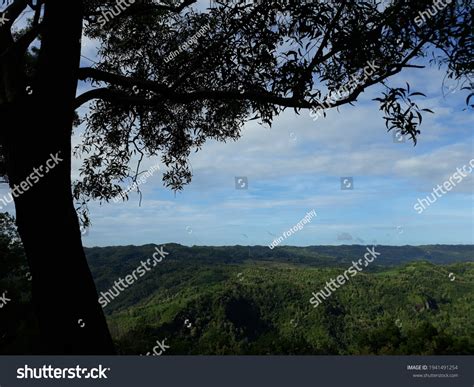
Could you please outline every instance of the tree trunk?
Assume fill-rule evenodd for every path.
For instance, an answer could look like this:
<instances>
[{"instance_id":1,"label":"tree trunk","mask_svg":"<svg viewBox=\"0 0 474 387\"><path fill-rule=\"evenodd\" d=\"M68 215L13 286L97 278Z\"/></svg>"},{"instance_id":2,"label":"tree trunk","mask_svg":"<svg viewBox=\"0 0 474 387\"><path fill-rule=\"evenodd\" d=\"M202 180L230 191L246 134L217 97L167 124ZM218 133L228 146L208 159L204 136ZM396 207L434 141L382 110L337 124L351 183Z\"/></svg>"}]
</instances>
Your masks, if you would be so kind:
<instances>
[{"instance_id":1,"label":"tree trunk","mask_svg":"<svg viewBox=\"0 0 474 387\"><path fill-rule=\"evenodd\" d=\"M30 86L33 94L25 93L9 106L6 119L7 127L3 129L7 170L12 191L24 191L15 197L17 224L31 268L33 291L33 300L39 323L42 347L37 351L43 354L70 354L85 355L114 353L113 344L84 253L79 225L71 190L71 142L73 115L73 104L77 87L77 70L79 65L82 29L82 0L46 0L45 23L37 65L37 71ZM32 173L42 176L33 184ZM52 156L56 156L58 164L53 168ZM26 80L22 87L29 86ZM51 169L46 173L46 167Z\"/></svg>"}]
</instances>

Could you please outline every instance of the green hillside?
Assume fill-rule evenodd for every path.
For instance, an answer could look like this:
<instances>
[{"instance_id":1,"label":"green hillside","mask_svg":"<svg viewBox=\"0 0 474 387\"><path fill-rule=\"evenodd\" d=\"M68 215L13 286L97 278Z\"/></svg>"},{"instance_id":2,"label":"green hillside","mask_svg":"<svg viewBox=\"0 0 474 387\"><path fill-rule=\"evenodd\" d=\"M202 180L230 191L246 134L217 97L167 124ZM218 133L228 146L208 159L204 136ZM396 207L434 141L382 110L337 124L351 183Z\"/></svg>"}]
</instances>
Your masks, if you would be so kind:
<instances>
[{"instance_id":1,"label":"green hillside","mask_svg":"<svg viewBox=\"0 0 474 387\"><path fill-rule=\"evenodd\" d=\"M104 307L110 329L120 354L147 354L159 342L166 340L166 355L225 355L387 354L474 354L474 246L376 246L380 256L315 308L309 302L313 292L321 290L329 280L341 274L367 251L365 246L342 246L278 247L273 250L263 246L189 247L173 244L163 246L166 255L139 276L136 270L144 262L152 262L157 246L152 244L143 246L122 246L85 249L99 293L109 291L119 279L131 278L135 280ZM7 215L0 218L0 291L7 290L12 301L0 310L0 354L34 354L38 335L31 300L31 284L26 260L11 217ZM137 278L129 277L133 272Z\"/></svg>"},{"instance_id":2,"label":"green hillside","mask_svg":"<svg viewBox=\"0 0 474 387\"><path fill-rule=\"evenodd\" d=\"M111 331L122 354L143 354L150 351L156 341L167 339L167 354L248 354L474 354L474 263L468 261L472 256L472 247L462 255L464 247L452 246L452 263L445 266L421 260L423 251L430 248L438 259L449 260L449 251L442 246L393 248L380 246L377 250L382 252L380 259L353 278L315 309L309 302L312 294L325 286L325 282L344 272L351 263L350 248L356 250L351 259L359 258L364 251L363 246L320 247L315 254L313 248L282 248L276 258L272 259L268 247L266 255L258 257L261 248L235 247L221 248L168 245L169 255L149 273L123 292L105 308ZM140 262L153 254L153 245L148 246L98 249L88 250L90 260L96 274L99 291L107 290L114 280L131 272ZM396 252L406 254L406 249L419 253L408 258L397 256ZM386 261L382 259L384 249L391 253ZM112 256L111 260L103 259L102 255Z\"/></svg>"}]
</instances>

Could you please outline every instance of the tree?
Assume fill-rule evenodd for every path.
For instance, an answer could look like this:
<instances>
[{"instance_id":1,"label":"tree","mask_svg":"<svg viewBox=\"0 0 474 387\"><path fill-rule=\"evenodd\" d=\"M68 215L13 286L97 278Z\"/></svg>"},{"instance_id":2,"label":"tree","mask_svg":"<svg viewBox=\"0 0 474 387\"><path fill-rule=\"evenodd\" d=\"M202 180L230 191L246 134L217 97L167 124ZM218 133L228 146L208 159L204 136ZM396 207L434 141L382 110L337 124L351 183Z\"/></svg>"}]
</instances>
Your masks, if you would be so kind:
<instances>
[{"instance_id":1,"label":"tree","mask_svg":"<svg viewBox=\"0 0 474 387\"><path fill-rule=\"evenodd\" d=\"M0 213L0 266L5 273L16 274L21 271L18 265L18 260L24 260L24 256L22 244L14 224L14 218L7 213Z\"/></svg>"},{"instance_id":2,"label":"tree","mask_svg":"<svg viewBox=\"0 0 474 387\"><path fill-rule=\"evenodd\" d=\"M0 213L0 266L2 270L0 274L0 294L3 298L1 304L0 345L0 354L7 355L16 354L21 355L34 353L36 341L38 334L35 316L31 301L30 273L27 268L27 262L21 241L16 229L13 217L6 213Z\"/></svg>"},{"instance_id":3,"label":"tree","mask_svg":"<svg viewBox=\"0 0 474 387\"><path fill-rule=\"evenodd\" d=\"M212 1L209 9L204 10L196 0L67 0L3 0L0 27L0 108L2 126L0 142L5 171L14 196L18 229L30 264L33 277L33 297L38 315L44 353L65 354L100 354L115 353L83 250L78 212L87 223L86 202L91 199L107 201L121 192L120 183L128 177L136 178L140 171L140 160L158 155L169 169L164 176L164 185L179 191L192 179L187 160L191 151L199 149L208 139L237 140L242 126L248 119L257 119L266 124L285 109L320 111L356 102L365 89L376 84L385 84L386 91L379 100L389 130L398 129L416 140L423 110L411 99L419 94L404 88L391 88L387 79L409 67L421 67L419 59L430 54L429 64L444 66L448 77L459 81L464 89L473 90L469 83L472 11L469 0L433 4L428 0L392 1L370 0L299 1L293 0L255 1ZM71 138L74 127L82 121L86 128L78 152L84 158L81 181L71 182ZM85 36L97 43L97 63L90 67L80 67L81 46ZM55 155L58 164L46 174L38 169ZM16 29L12 26L23 14L30 15L23 28ZM44 175L32 184L24 183L36 170ZM82 105L91 108L84 117L75 113ZM374 70L369 76L363 72L370 63ZM419 22L428 9L433 14ZM83 93L78 91L78 84L87 88Z\"/></svg>"}]
</instances>

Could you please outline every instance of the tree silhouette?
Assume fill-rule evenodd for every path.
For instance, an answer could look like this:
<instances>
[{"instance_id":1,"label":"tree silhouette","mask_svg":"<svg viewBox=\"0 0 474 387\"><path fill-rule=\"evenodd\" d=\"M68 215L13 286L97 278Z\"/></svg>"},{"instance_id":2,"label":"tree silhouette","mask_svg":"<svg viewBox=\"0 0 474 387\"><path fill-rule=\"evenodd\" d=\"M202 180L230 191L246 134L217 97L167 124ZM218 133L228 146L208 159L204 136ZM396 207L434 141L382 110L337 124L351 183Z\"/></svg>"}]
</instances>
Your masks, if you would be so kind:
<instances>
[{"instance_id":1,"label":"tree silhouette","mask_svg":"<svg viewBox=\"0 0 474 387\"><path fill-rule=\"evenodd\" d=\"M268 124L286 108L325 115L325 110L352 103L371 85L382 84L387 89L378 100L384 113L388 130L398 129L416 142L423 110L411 99L420 94L405 88L393 88L387 83L389 78L407 68L429 64L446 68L447 77L460 82L460 88L473 89L468 77L472 69L472 9L469 0L432 3L426 0L394 1L368 0L301 1L297 0L250 1L213 1L207 4L193 0L3 0L0 18L0 100L2 167L14 194L17 223L33 276L33 297L39 321L43 352L58 354L100 354L115 353L82 247L80 225L76 204L83 206L91 199L107 201L121 192L120 182L139 173L132 165L146 157L159 156L168 168L163 184L178 191L192 179L187 157L209 140L238 140L241 127L247 120L256 119ZM84 159L80 182L71 182L71 137L78 122L84 122L83 140L77 151ZM27 189L20 185L57 152L63 161ZM86 37L97 46L96 64L90 67L80 67L81 47ZM80 116L75 112L82 106L89 107L88 114ZM370 63L374 69L369 76L365 71ZM86 222L88 212L79 212Z\"/></svg>"}]
</instances>

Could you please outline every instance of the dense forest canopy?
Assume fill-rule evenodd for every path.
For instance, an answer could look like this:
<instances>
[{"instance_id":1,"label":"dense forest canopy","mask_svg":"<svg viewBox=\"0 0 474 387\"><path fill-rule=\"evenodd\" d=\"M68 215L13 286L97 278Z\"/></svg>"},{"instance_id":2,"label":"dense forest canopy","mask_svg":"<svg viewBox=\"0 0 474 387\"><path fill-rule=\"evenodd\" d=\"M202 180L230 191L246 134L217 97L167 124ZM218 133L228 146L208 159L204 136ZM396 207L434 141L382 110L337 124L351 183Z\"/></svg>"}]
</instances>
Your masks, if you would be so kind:
<instances>
[{"instance_id":1,"label":"dense forest canopy","mask_svg":"<svg viewBox=\"0 0 474 387\"><path fill-rule=\"evenodd\" d=\"M88 248L86 253L101 297L109 297L104 309L114 342L121 355L148 354L153 343L166 341L166 355L465 355L474 353L473 284L474 274L473 245L407 246L377 246L383 257L315 309L308 302L311 293L350 265L352 260L364 253L365 246L311 246L300 248L290 246L278 247L272 251L262 246L247 247L243 246L209 247L202 246L188 247L169 243L163 249L170 254L132 286L119 293L110 291L119 278L124 278L157 250L156 245ZM13 301L1 309L0 354L33 354L38 350L34 345L38 332L32 307L29 274L19 263L26 266L26 261L16 235L12 217L1 214L0 219L0 263L10 269L7 275L0 275L0 292L7 288Z\"/></svg>"}]
</instances>

